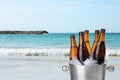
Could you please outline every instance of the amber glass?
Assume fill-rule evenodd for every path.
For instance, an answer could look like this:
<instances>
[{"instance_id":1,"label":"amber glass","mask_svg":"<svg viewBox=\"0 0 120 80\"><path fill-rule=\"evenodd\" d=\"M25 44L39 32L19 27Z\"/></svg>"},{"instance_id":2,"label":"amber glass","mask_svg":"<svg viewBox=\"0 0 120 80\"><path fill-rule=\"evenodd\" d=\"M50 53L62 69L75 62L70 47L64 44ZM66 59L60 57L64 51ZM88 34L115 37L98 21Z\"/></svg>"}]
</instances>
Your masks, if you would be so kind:
<instances>
[{"instance_id":1,"label":"amber glass","mask_svg":"<svg viewBox=\"0 0 120 80\"><path fill-rule=\"evenodd\" d=\"M79 32L79 41L78 52L78 56L77 56L79 61L82 62L86 60L88 57L89 59L89 53L86 46L84 39L84 35L83 32Z\"/></svg>"},{"instance_id":2,"label":"amber glass","mask_svg":"<svg viewBox=\"0 0 120 80\"><path fill-rule=\"evenodd\" d=\"M97 59L97 63L100 64L104 63L105 59L106 50L105 43L105 29L101 29L100 38L100 39L96 48L96 52L94 56L93 56L96 61Z\"/></svg>"},{"instance_id":3,"label":"amber glass","mask_svg":"<svg viewBox=\"0 0 120 80\"><path fill-rule=\"evenodd\" d=\"M76 42L75 37L76 36L72 35L70 37L70 50L69 59L71 60L76 57L77 57L77 46Z\"/></svg>"},{"instance_id":4,"label":"amber glass","mask_svg":"<svg viewBox=\"0 0 120 80\"><path fill-rule=\"evenodd\" d=\"M95 30L95 34L94 41L92 45L91 51L92 55L94 55L96 51L96 49L99 39L99 30Z\"/></svg>"},{"instance_id":5,"label":"amber glass","mask_svg":"<svg viewBox=\"0 0 120 80\"><path fill-rule=\"evenodd\" d=\"M85 43L87 47L89 54L90 52L90 47L89 34L89 30L85 30L84 33L84 37Z\"/></svg>"}]
</instances>

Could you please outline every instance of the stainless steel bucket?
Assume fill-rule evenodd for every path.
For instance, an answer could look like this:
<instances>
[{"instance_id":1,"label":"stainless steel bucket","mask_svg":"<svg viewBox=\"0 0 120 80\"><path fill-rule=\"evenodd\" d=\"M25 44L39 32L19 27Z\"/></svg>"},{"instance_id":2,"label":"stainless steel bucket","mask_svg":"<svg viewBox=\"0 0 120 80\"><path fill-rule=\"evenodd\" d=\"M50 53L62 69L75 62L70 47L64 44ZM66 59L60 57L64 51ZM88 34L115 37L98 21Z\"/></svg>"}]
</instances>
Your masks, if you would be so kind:
<instances>
[{"instance_id":1,"label":"stainless steel bucket","mask_svg":"<svg viewBox=\"0 0 120 80\"><path fill-rule=\"evenodd\" d=\"M106 72L105 68L106 70L106 64L98 65L86 65L80 66L82 65L77 65L69 64L70 68L70 74L71 80L105 80L105 70Z\"/></svg>"}]
</instances>

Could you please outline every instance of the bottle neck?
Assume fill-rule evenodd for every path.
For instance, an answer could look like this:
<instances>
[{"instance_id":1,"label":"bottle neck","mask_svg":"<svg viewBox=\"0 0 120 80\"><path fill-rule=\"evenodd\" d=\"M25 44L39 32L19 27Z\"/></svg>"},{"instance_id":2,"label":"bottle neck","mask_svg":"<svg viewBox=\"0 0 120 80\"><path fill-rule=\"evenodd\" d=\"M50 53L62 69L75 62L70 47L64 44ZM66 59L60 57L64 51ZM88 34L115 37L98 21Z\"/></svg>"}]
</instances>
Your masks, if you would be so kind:
<instances>
[{"instance_id":1,"label":"bottle neck","mask_svg":"<svg viewBox=\"0 0 120 80\"><path fill-rule=\"evenodd\" d=\"M105 36L105 33L101 33L100 37L100 41L104 41L105 39L104 40Z\"/></svg>"},{"instance_id":2,"label":"bottle neck","mask_svg":"<svg viewBox=\"0 0 120 80\"><path fill-rule=\"evenodd\" d=\"M98 42L99 38L99 34L95 34L94 42Z\"/></svg>"},{"instance_id":3,"label":"bottle neck","mask_svg":"<svg viewBox=\"0 0 120 80\"><path fill-rule=\"evenodd\" d=\"M71 41L71 47L77 47L76 43L75 38L72 38Z\"/></svg>"},{"instance_id":4,"label":"bottle neck","mask_svg":"<svg viewBox=\"0 0 120 80\"><path fill-rule=\"evenodd\" d=\"M85 41L89 41L89 34L87 33L85 33L84 38Z\"/></svg>"},{"instance_id":5,"label":"bottle neck","mask_svg":"<svg viewBox=\"0 0 120 80\"><path fill-rule=\"evenodd\" d=\"M79 41L80 39L79 44L82 44L84 39L83 35L80 35L80 37Z\"/></svg>"}]
</instances>

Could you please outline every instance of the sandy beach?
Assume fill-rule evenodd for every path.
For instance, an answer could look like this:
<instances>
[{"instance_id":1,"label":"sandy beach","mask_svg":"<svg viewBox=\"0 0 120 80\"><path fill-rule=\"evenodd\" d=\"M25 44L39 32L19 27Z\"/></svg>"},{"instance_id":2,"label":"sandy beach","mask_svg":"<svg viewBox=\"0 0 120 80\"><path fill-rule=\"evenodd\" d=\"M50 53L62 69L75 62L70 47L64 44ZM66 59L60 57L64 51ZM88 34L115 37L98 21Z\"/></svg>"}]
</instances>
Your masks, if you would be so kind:
<instances>
[{"instance_id":1,"label":"sandy beach","mask_svg":"<svg viewBox=\"0 0 120 80\"><path fill-rule=\"evenodd\" d=\"M33 57L35 56L27 57L28 56L22 57L13 57L7 56L9 57L0 57L0 76L1 80L70 80L69 70L68 72L63 72L62 70L62 66L67 65L68 65L68 57ZM120 58L118 57L109 57L109 60L107 60L107 64L108 66L111 65L115 67L115 71L114 72L110 72L106 70L106 79L104 80L119 80L120 76L119 77L120 69Z\"/></svg>"}]
</instances>

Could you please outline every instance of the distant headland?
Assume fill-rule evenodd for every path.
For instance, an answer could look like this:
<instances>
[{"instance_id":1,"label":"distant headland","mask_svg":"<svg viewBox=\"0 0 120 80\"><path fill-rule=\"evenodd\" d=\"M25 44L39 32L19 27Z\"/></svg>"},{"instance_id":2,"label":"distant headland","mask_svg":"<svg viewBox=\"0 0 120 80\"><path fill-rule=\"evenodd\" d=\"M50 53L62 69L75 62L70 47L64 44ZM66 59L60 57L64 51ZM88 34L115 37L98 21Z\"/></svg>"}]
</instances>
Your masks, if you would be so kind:
<instances>
[{"instance_id":1,"label":"distant headland","mask_svg":"<svg viewBox=\"0 0 120 80\"><path fill-rule=\"evenodd\" d=\"M0 31L0 34L47 34L49 32L45 30L40 30L42 31Z\"/></svg>"}]
</instances>

